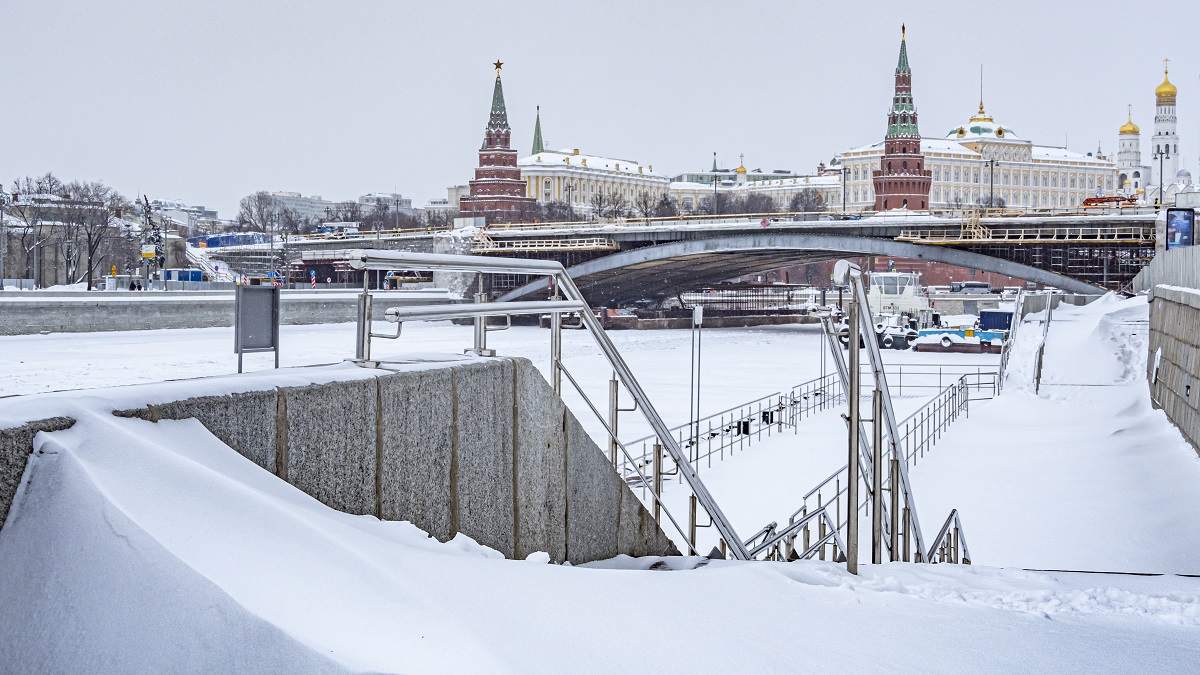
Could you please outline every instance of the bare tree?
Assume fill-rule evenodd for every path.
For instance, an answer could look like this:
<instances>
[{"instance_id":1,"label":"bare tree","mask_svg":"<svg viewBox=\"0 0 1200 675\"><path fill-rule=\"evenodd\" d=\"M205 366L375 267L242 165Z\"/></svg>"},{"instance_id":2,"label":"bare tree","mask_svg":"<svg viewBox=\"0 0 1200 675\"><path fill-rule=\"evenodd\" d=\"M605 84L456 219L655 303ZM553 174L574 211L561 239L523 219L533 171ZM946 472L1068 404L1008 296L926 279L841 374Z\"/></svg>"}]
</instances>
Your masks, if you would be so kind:
<instances>
[{"instance_id":1,"label":"bare tree","mask_svg":"<svg viewBox=\"0 0 1200 675\"><path fill-rule=\"evenodd\" d=\"M279 212L279 221L282 231L291 234L298 234L311 232L314 228L311 220L301 215L294 209L284 207Z\"/></svg>"},{"instance_id":2,"label":"bare tree","mask_svg":"<svg viewBox=\"0 0 1200 675\"><path fill-rule=\"evenodd\" d=\"M815 188L805 188L792 195L788 205L788 211L796 213L809 213L822 212L828 210L823 197Z\"/></svg>"},{"instance_id":3,"label":"bare tree","mask_svg":"<svg viewBox=\"0 0 1200 675\"><path fill-rule=\"evenodd\" d=\"M240 200L237 221L240 228L265 232L273 232L279 225L281 214L281 210L277 201L273 196L263 190L244 197Z\"/></svg>"},{"instance_id":4,"label":"bare tree","mask_svg":"<svg viewBox=\"0 0 1200 675\"><path fill-rule=\"evenodd\" d=\"M12 184L13 203L7 212L20 219L24 224L20 234L20 244L25 253L25 278L34 278L36 274L38 250L41 245L50 238L46 221L54 210L63 186L62 182L51 173L47 173L41 176L18 178Z\"/></svg>"},{"instance_id":5,"label":"bare tree","mask_svg":"<svg viewBox=\"0 0 1200 675\"><path fill-rule=\"evenodd\" d=\"M577 220L578 216L572 205L568 202L561 200L546 203L543 207L543 211L544 217L547 222L569 222Z\"/></svg>"},{"instance_id":6,"label":"bare tree","mask_svg":"<svg viewBox=\"0 0 1200 675\"><path fill-rule=\"evenodd\" d=\"M102 261L101 247L120 232L119 223L112 222L132 206L131 202L115 190L97 181L86 182L74 181L62 187L61 216L63 232L62 243L68 283L86 282L87 290L92 288L96 270Z\"/></svg>"},{"instance_id":7,"label":"bare tree","mask_svg":"<svg viewBox=\"0 0 1200 675\"><path fill-rule=\"evenodd\" d=\"M635 198L633 204L634 209L638 214L644 218L649 218L654 216L657 205L656 201L651 193L647 191L640 191Z\"/></svg>"},{"instance_id":8,"label":"bare tree","mask_svg":"<svg viewBox=\"0 0 1200 675\"><path fill-rule=\"evenodd\" d=\"M614 192L610 192L602 189L596 192L591 201L591 206L593 211L593 215L598 218L620 218L625 216L628 212L628 208L620 194Z\"/></svg>"},{"instance_id":9,"label":"bare tree","mask_svg":"<svg viewBox=\"0 0 1200 675\"><path fill-rule=\"evenodd\" d=\"M676 201L667 195L665 193L657 202L654 207L653 217L674 217L679 215L679 210Z\"/></svg>"},{"instance_id":10,"label":"bare tree","mask_svg":"<svg viewBox=\"0 0 1200 675\"><path fill-rule=\"evenodd\" d=\"M737 200L734 211L742 213L758 214L765 213L774 213L778 211L778 207L774 200L771 196L761 193L753 192Z\"/></svg>"},{"instance_id":11,"label":"bare tree","mask_svg":"<svg viewBox=\"0 0 1200 675\"><path fill-rule=\"evenodd\" d=\"M323 222L362 222L364 218L364 212L361 204L354 201L343 201L335 204L331 207L326 208L326 218Z\"/></svg>"}]
</instances>

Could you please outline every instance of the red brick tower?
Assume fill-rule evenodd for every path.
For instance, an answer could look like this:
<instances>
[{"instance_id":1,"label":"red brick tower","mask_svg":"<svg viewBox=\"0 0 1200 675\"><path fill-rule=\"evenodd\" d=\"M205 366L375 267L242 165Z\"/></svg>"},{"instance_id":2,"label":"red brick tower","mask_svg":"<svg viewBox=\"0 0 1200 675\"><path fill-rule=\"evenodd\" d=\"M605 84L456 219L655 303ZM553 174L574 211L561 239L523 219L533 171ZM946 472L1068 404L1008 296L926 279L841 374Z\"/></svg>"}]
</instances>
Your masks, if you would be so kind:
<instances>
[{"instance_id":1,"label":"red brick tower","mask_svg":"<svg viewBox=\"0 0 1200 675\"><path fill-rule=\"evenodd\" d=\"M921 143L911 85L911 72L907 56L903 25L902 38L898 64L895 74L895 91L892 108L889 113L884 155L881 160L880 169L873 171L874 192L876 196L875 211L902 208L913 210L928 210L932 173L924 168L924 158L921 152Z\"/></svg>"},{"instance_id":2,"label":"red brick tower","mask_svg":"<svg viewBox=\"0 0 1200 675\"><path fill-rule=\"evenodd\" d=\"M524 213L536 204L536 199L526 196L526 185L517 166L517 151L510 148L511 129L508 122L500 76L501 62L497 61L494 65L496 69L496 77L489 120L485 132L484 142L479 152L479 164L475 171L475 179L470 181L470 195L460 199L460 213L464 216L485 216L489 223L518 221Z\"/></svg>"}]
</instances>

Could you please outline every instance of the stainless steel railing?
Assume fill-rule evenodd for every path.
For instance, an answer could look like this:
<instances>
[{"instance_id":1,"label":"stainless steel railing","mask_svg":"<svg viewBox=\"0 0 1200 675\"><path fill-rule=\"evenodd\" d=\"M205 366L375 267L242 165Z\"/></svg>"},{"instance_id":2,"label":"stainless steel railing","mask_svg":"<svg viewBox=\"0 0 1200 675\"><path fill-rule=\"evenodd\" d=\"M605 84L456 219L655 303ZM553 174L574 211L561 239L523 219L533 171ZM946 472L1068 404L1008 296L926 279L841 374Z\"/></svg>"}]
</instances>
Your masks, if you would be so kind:
<instances>
[{"instance_id":1,"label":"stainless steel railing","mask_svg":"<svg viewBox=\"0 0 1200 675\"><path fill-rule=\"evenodd\" d=\"M703 509L718 532L722 543L736 559L750 559L749 551L700 478L674 433L667 426L592 312L582 294L561 263L549 261L377 250L354 250L346 257L352 269L404 269L418 271L450 271L480 274L519 274L547 277L551 284L551 302L559 301L561 292L567 301L583 303L578 316L650 427L662 448L673 461L679 474L692 491L691 502L693 513L698 506ZM415 311L410 314L396 312L392 314L397 320L397 334L374 334L371 327L371 294L364 274L364 286L359 302L356 360L370 366L370 342L373 337L397 338L402 328L401 316L421 316ZM583 390L563 365L561 335L563 306L551 310L551 384L556 393L561 393L561 377L565 374L582 396ZM423 307L425 317L435 312L442 316L465 311L475 322L475 353L482 355L493 353L486 349L487 317L483 312L451 305L438 308ZM661 501L661 471L656 471L653 480L641 475L641 483L651 490L656 520L664 510L692 553L696 553L694 527L686 534ZM629 452L616 437L616 431L585 395L589 407L603 425L611 439L626 455L626 461L633 463ZM655 467L661 466L661 453L655 453ZM507 314L489 307L487 313ZM506 309L517 309L514 304L503 303Z\"/></svg>"}]
</instances>

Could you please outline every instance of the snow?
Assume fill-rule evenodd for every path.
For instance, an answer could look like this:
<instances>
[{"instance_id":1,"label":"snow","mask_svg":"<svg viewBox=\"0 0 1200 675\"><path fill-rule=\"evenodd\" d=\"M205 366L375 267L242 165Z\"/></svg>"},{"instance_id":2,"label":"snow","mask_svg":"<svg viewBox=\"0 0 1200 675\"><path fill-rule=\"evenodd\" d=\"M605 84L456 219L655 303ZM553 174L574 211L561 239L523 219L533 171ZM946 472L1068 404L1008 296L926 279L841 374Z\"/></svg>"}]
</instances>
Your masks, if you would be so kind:
<instances>
[{"instance_id":1,"label":"snow","mask_svg":"<svg viewBox=\"0 0 1200 675\"><path fill-rule=\"evenodd\" d=\"M1200 581L1179 577L1138 578L1044 573L961 566L867 565L856 579L833 563L740 563L715 561L690 571L697 559L679 559L666 575L618 560L610 566L571 567L504 560L461 535L442 545L410 525L333 512L239 456L193 421L148 422L114 418L97 408L69 430L39 435L31 474L0 537L0 640L6 645L5 668L17 672L135 671L201 671L312 672L629 672L760 671L770 669L883 671L902 666L935 673L968 670L1186 672L1200 655Z\"/></svg>"},{"instance_id":2,"label":"snow","mask_svg":"<svg viewBox=\"0 0 1200 675\"><path fill-rule=\"evenodd\" d=\"M1108 296L1086 307L1059 306L1050 325L1040 393L1033 392L1033 359L1042 336L1038 314L1029 316L1013 344L1006 390L995 400L977 402L910 471L926 538L953 507L959 509L975 565L862 564L857 578L831 562L765 563L622 557L578 567L551 565L544 554L513 562L463 536L438 543L411 525L334 512L244 459L192 420L151 422L113 417L107 411L137 401L376 375L340 361L353 350L353 325L283 326L283 371L269 369L271 355L246 355L252 373L236 376L228 328L0 337L0 396L99 386L106 388L0 399L0 422L68 413L78 421L70 430L38 434L35 454L0 539L0 644L6 645L2 671L37 672L179 670L311 672L660 672L851 671L1192 672L1200 655L1200 580L1179 573L1200 573L1200 459L1159 411L1149 408L1145 381L1146 299ZM839 410L828 410L700 470L701 477L744 536L771 520L784 520L808 489L845 462L846 436ZM821 337L811 326L710 330L704 332L702 409L725 409L819 375ZM689 331L629 331L609 333L670 425L687 419ZM400 340L374 343L376 357L417 353L409 368L427 367L470 344L470 327L415 323ZM565 364L604 408L608 369L585 332L564 333ZM488 336L501 354L527 356L546 369L548 331L518 327ZM883 353L893 363L995 367L996 355ZM893 390L901 418L928 399L933 390L912 389L921 379L907 374L903 393ZM672 482L664 497L686 524L686 492ZM567 390L565 399L594 434L597 427L577 396ZM1063 570L1158 573L1151 576L1036 571ZM626 415L620 436L635 438L641 429Z\"/></svg>"}]
</instances>

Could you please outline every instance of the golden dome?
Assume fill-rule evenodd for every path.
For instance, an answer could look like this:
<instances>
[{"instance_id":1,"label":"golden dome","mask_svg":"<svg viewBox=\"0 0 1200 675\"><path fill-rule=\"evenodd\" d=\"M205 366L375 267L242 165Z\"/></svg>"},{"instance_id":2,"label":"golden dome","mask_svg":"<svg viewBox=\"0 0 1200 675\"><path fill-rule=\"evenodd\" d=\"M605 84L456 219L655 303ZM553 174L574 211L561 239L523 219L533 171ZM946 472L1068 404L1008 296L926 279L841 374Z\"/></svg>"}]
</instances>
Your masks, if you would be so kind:
<instances>
[{"instance_id":1,"label":"golden dome","mask_svg":"<svg viewBox=\"0 0 1200 675\"><path fill-rule=\"evenodd\" d=\"M1168 74L1168 70L1164 67L1164 80L1155 90L1156 99L1174 99L1177 95L1177 88L1169 81Z\"/></svg>"},{"instance_id":2,"label":"golden dome","mask_svg":"<svg viewBox=\"0 0 1200 675\"><path fill-rule=\"evenodd\" d=\"M978 112L970 119L970 122L994 122L993 118L985 112L984 106L982 101L980 101Z\"/></svg>"},{"instance_id":3,"label":"golden dome","mask_svg":"<svg viewBox=\"0 0 1200 675\"><path fill-rule=\"evenodd\" d=\"M1129 117L1126 123L1120 127L1119 132L1122 135L1131 134L1135 135L1140 134L1140 128L1132 122L1131 117Z\"/></svg>"},{"instance_id":4,"label":"golden dome","mask_svg":"<svg viewBox=\"0 0 1200 675\"><path fill-rule=\"evenodd\" d=\"M744 166L744 153L740 157L740 161L739 166L736 170L736 174L745 174L748 172Z\"/></svg>"}]
</instances>

